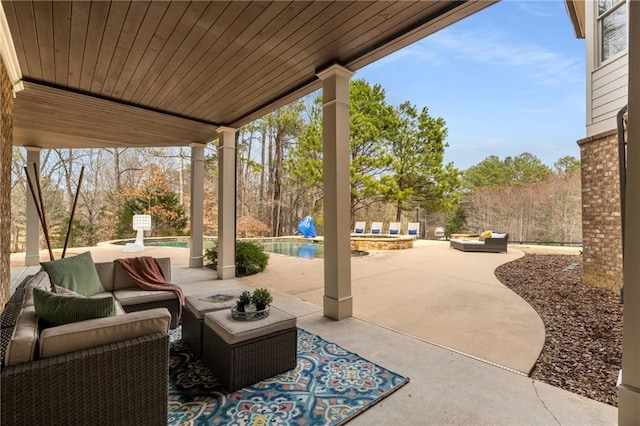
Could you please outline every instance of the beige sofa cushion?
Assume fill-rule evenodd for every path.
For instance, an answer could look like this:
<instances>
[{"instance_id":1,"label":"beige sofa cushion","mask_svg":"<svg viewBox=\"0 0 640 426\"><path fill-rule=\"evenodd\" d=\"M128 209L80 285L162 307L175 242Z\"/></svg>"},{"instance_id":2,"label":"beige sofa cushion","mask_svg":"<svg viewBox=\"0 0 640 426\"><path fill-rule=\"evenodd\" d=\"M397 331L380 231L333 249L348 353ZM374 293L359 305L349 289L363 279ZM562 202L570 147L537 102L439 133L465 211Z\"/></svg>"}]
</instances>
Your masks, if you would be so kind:
<instances>
[{"instance_id":1,"label":"beige sofa cushion","mask_svg":"<svg viewBox=\"0 0 640 426\"><path fill-rule=\"evenodd\" d=\"M38 332L39 334L38 318L33 305L22 308L15 327L13 333L12 337L8 344L5 356L5 365L8 366L31 361L35 359L36 350L38 343Z\"/></svg>"},{"instance_id":2,"label":"beige sofa cushion","mask_svg":"<svg viewBox=\"0 0 640 426\"><path fill-rule=\"evenodd\" d=\"M113 291L115 266L114 262L99 262L95 264L96 270L103 286L106 292L109 292Z\"/></svg>"},{"instance_id":3,"label":"beige sofa cushion","mask_svg":"<svg viewBox=\"0 0 640 426\"><path fill-rule=\"evenodd\" d=\"M117 301L123 306L153 302L173 299L178 297L174 291L144 290L138 287L130 287L132 288L118 290L114 291L113 294Z\"/></svg>"},{"instance_id":4,"label":"beige sofa cushion","mask_svg":"<svg viewBox=\"0 0 640 426\"><path fill-rule=\"evenodd\" d=\"M29 280L25 286L25 296L23 302L22 307L33 306L34 303L33 298L33 288L39 288L43 290L50 290L51 286L49 276L46 272L41 270L41 271L37 273Z\"/></svg>"},{"instance_id":5,"label":"beige sofa cushion","mask_svg":"<svg viewBox=\"0 0 640 426\"><path fill-rule=\"evenodd\" d=\"M45 329L40 336L40 358L49 357L94 347L159 332L168 333L171 320L171 316L167 308L156 308L112 317L95 319L62 325Z\"/></svg>"}]
</instances>

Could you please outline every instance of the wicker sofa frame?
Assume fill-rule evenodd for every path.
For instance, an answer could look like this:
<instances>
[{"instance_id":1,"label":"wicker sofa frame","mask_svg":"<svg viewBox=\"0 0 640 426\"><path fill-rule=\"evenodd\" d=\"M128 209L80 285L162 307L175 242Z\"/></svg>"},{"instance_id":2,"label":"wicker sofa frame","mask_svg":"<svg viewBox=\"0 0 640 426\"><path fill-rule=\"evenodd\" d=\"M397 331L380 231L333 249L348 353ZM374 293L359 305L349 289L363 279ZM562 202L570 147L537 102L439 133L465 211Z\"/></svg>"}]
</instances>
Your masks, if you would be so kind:
<instances>
[{"instance_id":1,"label":"wicker sofa frame","mask_svg":"<svg viewBox=\"0 0 640 426\"><path fill-rule=\"evenodd\" d=\"M0 372L0 419L4 425L120 425L129 424L154 426L167 423L168 406L167 401L169 354L169 336L164 333L155 333L118 342L2 368ZM11 337L24 296L24 281L14 293L2 312L2 360L8 341Z\"/></svg>"},{"instance_id":2,"label":"wicker sofa frame","mask_svg":"<svg viewBox=\"0 0 640 426\"><path fill-rule=\"evenodd\" d=\"M465 252L499 252L505 253L507 252L508 238L508 233L504 238L490 238L492 237L485 238L483 242L475 241L470 241L455 239L450 240L450 247Z\"/></svg>"}]
</instances>

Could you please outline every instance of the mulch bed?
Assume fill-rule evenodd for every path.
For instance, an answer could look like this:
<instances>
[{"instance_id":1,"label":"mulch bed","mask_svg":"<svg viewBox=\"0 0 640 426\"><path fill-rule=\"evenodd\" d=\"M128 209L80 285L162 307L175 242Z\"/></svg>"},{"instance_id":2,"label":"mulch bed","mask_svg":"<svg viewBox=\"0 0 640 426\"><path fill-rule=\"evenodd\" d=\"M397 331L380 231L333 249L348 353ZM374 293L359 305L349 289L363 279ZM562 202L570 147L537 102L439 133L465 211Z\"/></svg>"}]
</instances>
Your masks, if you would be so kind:
<instances>
[{"instance_id":1,"label":"mulch bed","mask_svg":"<svg viewBox=\"0 0 640 426\"><path fill-rule=\"evenodd\" d=\"M618 294L612 291L592 287L582 283L582 256L528 254L522 258L498 267L495 272L498 279L528 302L539 314L545 325L546 336L543 350L530 375L533 378L561 388L614 406L618 406L616 384L622 357L622 316L623 310Z\"/></svg>"}]
</instances>

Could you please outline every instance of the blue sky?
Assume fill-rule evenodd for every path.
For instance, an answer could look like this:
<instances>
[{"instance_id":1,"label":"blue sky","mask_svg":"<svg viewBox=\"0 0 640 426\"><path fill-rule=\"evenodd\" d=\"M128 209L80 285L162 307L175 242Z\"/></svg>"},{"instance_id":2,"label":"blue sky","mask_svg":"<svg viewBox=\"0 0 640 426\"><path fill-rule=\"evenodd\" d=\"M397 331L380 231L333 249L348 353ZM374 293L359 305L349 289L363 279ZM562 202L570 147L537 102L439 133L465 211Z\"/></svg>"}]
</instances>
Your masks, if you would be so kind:
<instances>
[{"instance_id":1,"label":"blue sky","mask_svg":"<svg viewBox=\"0 0 640 426\"><path fill-rule=\"evenodd\" d=\"M461 170L478 163L491 154L502 158L529 152L551 167L558 158L568 155L580 158L576 141L585 137L585 40L576 39L562 0L532 1L507 0L500 2L359 71L354 78L363 78L372 84L379 83L385 89L388 103L396 106L407 100L420 108L427 106L431 116L444 118L447 122L449 147L445 150L445 162L452 162Z\"/></svg>"}]
</instances>

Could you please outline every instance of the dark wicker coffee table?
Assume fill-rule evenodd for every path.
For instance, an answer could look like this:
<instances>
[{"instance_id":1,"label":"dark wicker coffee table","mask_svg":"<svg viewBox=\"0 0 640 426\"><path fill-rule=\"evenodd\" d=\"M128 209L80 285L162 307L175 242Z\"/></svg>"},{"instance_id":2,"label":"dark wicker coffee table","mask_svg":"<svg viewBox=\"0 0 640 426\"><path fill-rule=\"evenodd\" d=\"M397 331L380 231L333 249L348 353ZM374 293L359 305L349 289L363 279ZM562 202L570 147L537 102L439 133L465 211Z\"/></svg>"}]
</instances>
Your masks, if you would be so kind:
<instances>
[{"instance_id":1,"label":"dark wicker coffee table","mask_svg":"<svg viewBox=\"0 0 640 426\"><path fill-rule=\"evenodd\" d=\"M212 293L185 297L185 309L183 310L182 327L182 338L191 348L198 357L202 357L202 333L205 313L221 310L228 310L237 303L236 301L240 294L240 291L224 291L226 292Z\"/></svg>"},{"instance_id":2,"label":"dark wicker coffee table","mask_svg":"<svg viewBox=\"0 0 640 426\"><path fill-rule=\"evenodd\" d=\"M210 312L205 314L202 345L202 360L227 390L234 391L278 374L295 368L297 361L297 338L296 317L271 305L270 314L267 318L254 321L237 321L232 319L230 310Z\"/></svg>"}]
</instances>

